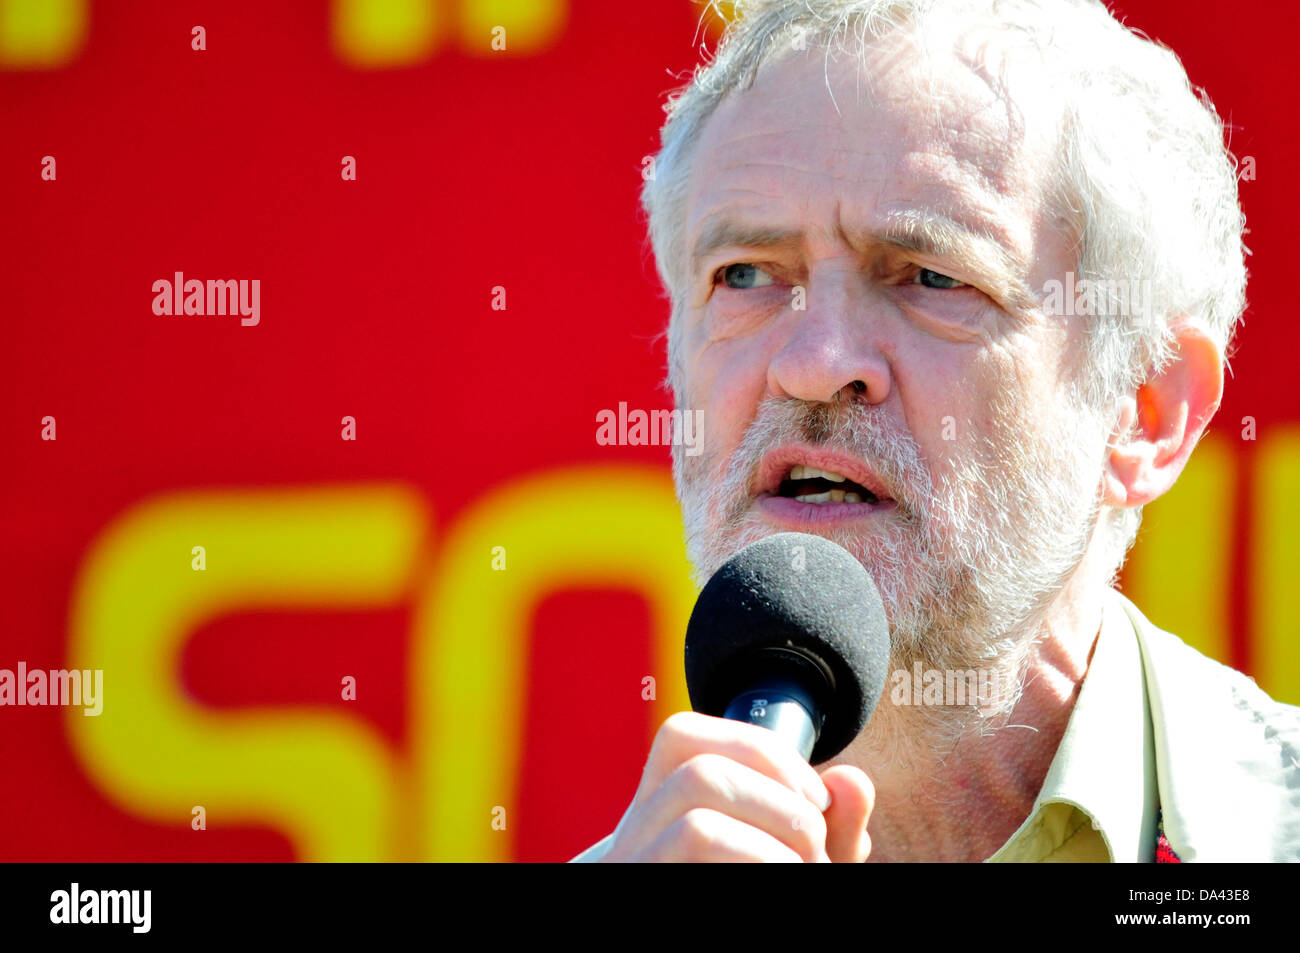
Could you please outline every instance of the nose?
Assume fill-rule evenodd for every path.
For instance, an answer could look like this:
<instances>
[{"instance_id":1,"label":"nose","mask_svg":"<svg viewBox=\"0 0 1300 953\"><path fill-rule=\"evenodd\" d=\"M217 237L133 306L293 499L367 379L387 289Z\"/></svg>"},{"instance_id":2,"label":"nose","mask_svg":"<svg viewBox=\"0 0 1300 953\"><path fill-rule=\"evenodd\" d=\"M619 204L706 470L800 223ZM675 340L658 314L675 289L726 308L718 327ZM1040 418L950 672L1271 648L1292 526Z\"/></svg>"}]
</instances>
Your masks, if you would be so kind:
<instances>
[{"instance_id":1,"label":"nose","mask_svg":"<svg viewBox=\"0 0 1300 953\"><path fill-rule=\"evenodd\" d=\"M879 302L873 302L864 280L854 269L841 269L834 273L819 275L808 283L805 311L794 311L784 316L785 335L768 367L768 391L771 396L792 398L813 402L829 402L842 395L878 405L887 399L891 385L891 370L886 357L873 342L880 331Z\"/></svg>"}]
</instances>

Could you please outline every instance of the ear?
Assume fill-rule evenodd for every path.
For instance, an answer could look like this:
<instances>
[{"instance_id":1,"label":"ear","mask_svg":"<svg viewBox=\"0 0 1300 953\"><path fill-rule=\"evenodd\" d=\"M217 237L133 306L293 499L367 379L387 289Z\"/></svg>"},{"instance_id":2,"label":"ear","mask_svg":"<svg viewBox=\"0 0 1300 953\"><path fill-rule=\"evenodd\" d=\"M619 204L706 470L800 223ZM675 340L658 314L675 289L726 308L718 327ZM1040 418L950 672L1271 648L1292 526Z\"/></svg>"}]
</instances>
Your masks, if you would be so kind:
<instances>
[{"instance_id":1,"label":"ear","mask_svg":"<svg viewBox=\"0 0 1300 953\"><path fill-rule=\"evenodd\" d=\"M1120 402L1120 413L1109 447L1103 482L1102 503L1116 507L1142 506L1162 495L1173 485L1221 401L1223 385L1223 356L1220 348L1197 321L1183 317L1174 323L1175 353L1169 365Z\"/></svg>"}]
</instances>

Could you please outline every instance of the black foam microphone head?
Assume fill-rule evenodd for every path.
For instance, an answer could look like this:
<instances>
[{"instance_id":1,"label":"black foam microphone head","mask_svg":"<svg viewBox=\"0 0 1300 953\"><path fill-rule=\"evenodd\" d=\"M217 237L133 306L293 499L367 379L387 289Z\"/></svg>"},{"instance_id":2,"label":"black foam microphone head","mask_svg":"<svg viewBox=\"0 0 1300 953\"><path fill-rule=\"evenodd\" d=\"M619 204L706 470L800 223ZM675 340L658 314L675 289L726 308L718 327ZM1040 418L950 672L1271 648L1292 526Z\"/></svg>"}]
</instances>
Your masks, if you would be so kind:
<instances>
[{"instance_id":1,"label":"black foam microphone head","mask_svg":"<svg viewBox=\"0 0 1300 953\"><path fill-rule=\"evenodd\" d=\"M773 534L741 550L713 575L700 594L689 621L685 649L686 679L692 705L697 712L721 717L736 694L752 686L754 679L773 674L797 674L809 687L825 720L809 761L816 766L840 753L866 725L883 691L889 664L889 629L883 603L869 573L844 548L822 537L799 533Z\"/></svg>"}]
</instances>

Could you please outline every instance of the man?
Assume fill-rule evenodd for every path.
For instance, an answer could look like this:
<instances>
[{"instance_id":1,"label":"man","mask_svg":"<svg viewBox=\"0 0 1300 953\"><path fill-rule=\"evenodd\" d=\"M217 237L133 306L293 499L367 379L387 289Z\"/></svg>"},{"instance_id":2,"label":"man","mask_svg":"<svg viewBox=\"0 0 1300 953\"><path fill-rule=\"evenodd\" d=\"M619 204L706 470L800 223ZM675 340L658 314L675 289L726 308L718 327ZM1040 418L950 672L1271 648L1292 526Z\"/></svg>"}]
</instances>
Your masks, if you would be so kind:
<instances>
[{"instance_id":1,"label":"man","mask_svg":"<svg viewBox=\"0 0 1300 953\"><path fill-rule=\"evenodd\" d=\"M1172 486L1221 400L1225 354L1244 306L1243 226L1233 165L1214 109L1196 99L1174 55L1130 32L1091 0L770 0L741 4L712 62L671 105L654 177L643 194L659 269L671 296L669 375L679 407L704 409L710 437L701 456L673 455L691 559L701 582L742 546L778 531L817 532L845 546L874 575L890 617L893 677L869 725L843 753L816 771L765 729L684 712L660 729L633 802L615 832L579 860L1128 860L1300 859L1300 714L1155 628L1112 586L1137 530L1141 507ZM908 672L980 673L980 697L953 703L905 685Z\"/></svg>"}]
</instances>

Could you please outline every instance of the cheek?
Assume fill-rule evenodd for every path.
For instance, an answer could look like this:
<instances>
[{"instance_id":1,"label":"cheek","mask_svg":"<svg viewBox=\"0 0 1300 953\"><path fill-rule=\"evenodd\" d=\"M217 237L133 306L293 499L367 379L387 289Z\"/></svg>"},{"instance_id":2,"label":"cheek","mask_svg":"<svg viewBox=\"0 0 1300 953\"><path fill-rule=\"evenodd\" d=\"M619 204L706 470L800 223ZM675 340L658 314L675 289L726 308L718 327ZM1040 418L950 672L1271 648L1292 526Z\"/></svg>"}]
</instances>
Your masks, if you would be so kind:
<instances>
[{"instance_id":1,"label":"cheek","mask_svg":"<svg viewBox=\"0 0 1300 953\"><path fill-rule=\"evenodd\" d=\"M905 422L940 501L950 506L974 488L970 481L980 476L978 471L990 466L996 470L1000 447L1015 436L1028 409L1023 371L1011 351L987 342L962 343L922 341L900 346L893 357L894 384ZM943 525L950 516L941 505L933 517Z\"/></svg>"},{"instance_id":2,"label":"cheek","mask_svg":"<svg viewBox=\"0 0 1300 953\"><path fill-rule=\"evenodd\" d=\"M997 371L990 366L983 345L922 341L908 346L900 346L890 358L893 385L907 428L920 447L924 459L931 462L942 461L957 447L965 444L974 433L981 432L989 422L989 397L996 387Z\"/></svg>"},{"instance_id":3,"label":"cheek","mask_svg":"<svg viewBox=\"0 0 1300 953\"><path fill-rule=\"evenodd\" d=\"M691 403L691 408L704 410L706 455L728 456L740 442L746 429L756 417L758 405L764 397L767 365L762 359L755 340L733 340L705 345L687 358L687 398Z\"/></svg>"},{"instance_id":4,"label":"cheek","mask_svg":"<svg viewBox=\"0 0 1300 953\"><path fill-rule=\"evenodd\" d=\"M1008 426L1021 427L1047 415L1061 398L1057 391L1057 356L1029 341L1018 339L985 344L966 355L956 372L959 383L953 390L953 400L960 403L965 414L956 416L960 426L963 420L970 435L992 438Z\"/></svg>"}]
</instances>

